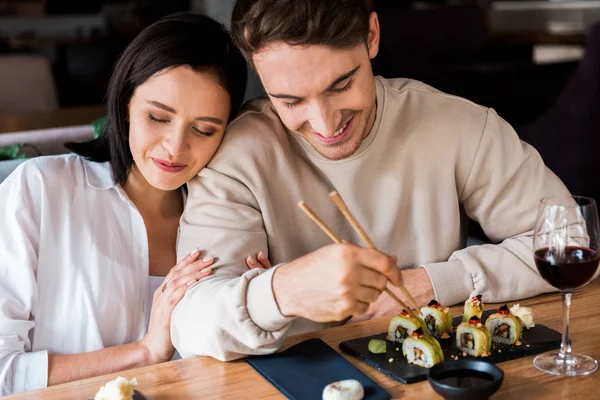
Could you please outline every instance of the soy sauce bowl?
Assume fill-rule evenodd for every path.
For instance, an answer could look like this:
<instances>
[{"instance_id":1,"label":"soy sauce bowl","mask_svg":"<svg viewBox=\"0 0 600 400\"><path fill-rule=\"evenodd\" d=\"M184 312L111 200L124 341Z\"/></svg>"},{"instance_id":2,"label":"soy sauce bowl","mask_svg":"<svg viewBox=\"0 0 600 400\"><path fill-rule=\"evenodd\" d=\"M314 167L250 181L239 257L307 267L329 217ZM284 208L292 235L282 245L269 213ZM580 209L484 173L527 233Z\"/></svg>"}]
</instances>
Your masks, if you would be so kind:
<instances>
[{"instance_id":1,"label":"soy sauce bowl","mask_svg":"<svg viewBox=\"0 0 600 400\"><path fill-rule=\"evenodd\" d=\"M437 364L430 369L428 375L428 380L435 391L445 399L485 400L494 394L500 387L503 381L504 374L502 370L493 364L489 362L471 359L464 359L462 360L450 360Z\"/></svg>"}]
</instances>

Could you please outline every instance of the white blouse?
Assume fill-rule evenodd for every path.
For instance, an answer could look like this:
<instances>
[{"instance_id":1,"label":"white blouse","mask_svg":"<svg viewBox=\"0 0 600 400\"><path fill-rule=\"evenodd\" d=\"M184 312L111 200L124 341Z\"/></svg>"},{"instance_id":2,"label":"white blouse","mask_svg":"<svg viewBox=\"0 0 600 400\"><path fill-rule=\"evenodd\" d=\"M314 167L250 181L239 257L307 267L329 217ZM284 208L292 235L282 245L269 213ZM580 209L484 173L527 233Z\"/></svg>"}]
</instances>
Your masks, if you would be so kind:
<instances>
[{"instance_id":1,"label":"white blouse","mask_svg":"<svg viewBox=\"0 0 600 400\"><path fill-rule=\"evenodd\" d=\"M149 270L147 233L142 217L120 186L113 183L108 163L94 163L74 155L35 158L22 164L0 186L0 396L46 387L48 376L48 353L71 354L91 351L141 340L147 330L150 303L148 302Z\"/></svg>"}]
</instances>

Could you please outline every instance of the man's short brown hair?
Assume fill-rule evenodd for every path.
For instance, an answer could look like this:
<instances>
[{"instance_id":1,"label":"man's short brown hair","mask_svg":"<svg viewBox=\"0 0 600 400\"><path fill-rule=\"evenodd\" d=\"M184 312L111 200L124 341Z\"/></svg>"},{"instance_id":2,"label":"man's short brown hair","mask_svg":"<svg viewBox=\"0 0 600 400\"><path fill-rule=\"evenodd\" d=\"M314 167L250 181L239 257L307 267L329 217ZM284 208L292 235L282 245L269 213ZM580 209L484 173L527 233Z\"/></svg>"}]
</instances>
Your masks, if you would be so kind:
<instances>
[{"instance_id":1,"label":"man's short brown hair","mask_svg":"<svg viewBox=\"0 0 600 400\"><path fill-rule=\"evenodd\" d=\"M324 45L341 49L350 48L362 43L366 43L368 39L370 7L372 0L237 0L232 13L231 30L233 40L247 59L251 61L251 57L267 45L277 42L282 42L292 45Z\"/></svg>"}]
</instances>

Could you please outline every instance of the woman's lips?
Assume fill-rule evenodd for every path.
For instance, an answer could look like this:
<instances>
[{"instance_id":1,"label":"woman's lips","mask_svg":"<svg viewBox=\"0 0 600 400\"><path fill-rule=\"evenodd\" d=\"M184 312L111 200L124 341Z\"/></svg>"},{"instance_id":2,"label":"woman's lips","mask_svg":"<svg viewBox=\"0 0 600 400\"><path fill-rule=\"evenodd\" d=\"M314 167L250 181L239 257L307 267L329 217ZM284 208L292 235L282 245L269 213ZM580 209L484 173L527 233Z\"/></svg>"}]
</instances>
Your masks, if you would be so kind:
<instances>
[{"instance_id":1,"label":"woman's lips","mask_svg":"<svg viewBox=\"0 0 600 400\"><path fill-rule=\"evenodd\" d=\"M336 136L327 138L323 136L318 133L314 132L314 134L321 143L325 145L333 145L341 142L345 140L351 130L353 124L354 116L349 120L347 122L343 132Z\"/></svg>"},{"instance_id":2,"label":"woman's lips","mask_svg":"<svg viewBox=\"0 0 600 400\"><path fill-rule=\"evenodd\" d=\"M181 171L186 168L186 164L173 163L167 162L169 161L153 158L152 159L153 163L160 169L166 172L172 173L176 173Z\"/></svg>"}]
</instances>

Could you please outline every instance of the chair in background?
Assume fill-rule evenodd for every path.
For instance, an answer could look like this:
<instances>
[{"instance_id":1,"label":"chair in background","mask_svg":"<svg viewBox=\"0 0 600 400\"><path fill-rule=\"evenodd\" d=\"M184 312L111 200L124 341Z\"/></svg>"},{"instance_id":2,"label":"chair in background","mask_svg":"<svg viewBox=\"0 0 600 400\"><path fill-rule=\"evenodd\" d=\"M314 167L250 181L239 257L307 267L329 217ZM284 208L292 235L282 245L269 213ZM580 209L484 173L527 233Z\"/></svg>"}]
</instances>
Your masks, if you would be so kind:
<instances>
[{"instance_id":1,"label":"chair in background","mask_svg":"<svg viewBox=\"0 0 600 400\"><path fill-rule=\"evenodd\" d=\"M94 127L90 124L85 125L74 126L17 132L0 134L0 148L17 144L26 144L34 146L37 151L33 152L29 149L24 149L24 154L29 157L34 157L40 155L55 155L68 153L70 151L64 147L64 142L78 142L90 140L94 138Z\"/></svg>"},{"instance_id":2,"label":"chair in background","mask_svg":"<svg viewBox=\"0 0 600 400\"><path fill-rule=\"evenodd\" d=\"M0 56L0 109L0 113L12 113L44 111L54 110L58 108L58 99L50 63L45 57L34 55L21 55L17 56Z\"/></svg>"}]
</instances>

